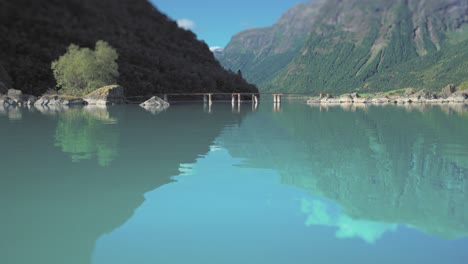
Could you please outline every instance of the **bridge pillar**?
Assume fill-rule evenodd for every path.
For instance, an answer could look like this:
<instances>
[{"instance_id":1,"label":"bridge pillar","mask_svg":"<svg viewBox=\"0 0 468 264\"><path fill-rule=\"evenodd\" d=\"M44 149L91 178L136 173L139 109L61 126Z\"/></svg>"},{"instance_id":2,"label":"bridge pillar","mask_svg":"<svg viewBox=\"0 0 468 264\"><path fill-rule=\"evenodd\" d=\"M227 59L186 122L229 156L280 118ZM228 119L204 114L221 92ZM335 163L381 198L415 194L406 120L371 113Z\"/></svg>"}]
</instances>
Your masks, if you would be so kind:
<instances>
[{"instance_id":1,"label":"bridge pillar","mask_svg":"<svg viewBox=\"0 0 468 264\"><path fill-rule=\"evenodd\" d=\"M212 103L212 94L210 94L212 93L208 94L208 99L209 97L208 101L210 102L208 102L210 106Z\"/></svg>"},{"instance_id":2,"label":"bridge pillar","mask_svg":"<svg viewBox=\"0 0 468 264\"><path fill-rule=\"evenodd\" d=\"M167 94L164 94L163 96L163 100L167 102L168 102L168 98Z\"/></svg>"},{"instance_id":3,"label":"bridge pillar","mask_svg":"<svg viewBox=\"0 0 468 264\"><path fill-rule=\"evenodd\" d=\"M236 95L232 94L232 97L231 100L233 106L235 103L235 96Z\"/></svg>"},{"instance_id":4,"label":"bridge pillar","mask_svg":"<svg viewBox=\"0 0 468 264\"><path fill-rule=\"evenodd\" d=\"M241 93L237 94L238 98L238 103L242 102L241 101L241 94L239 94Z\"/></svg>"}]
</instances>

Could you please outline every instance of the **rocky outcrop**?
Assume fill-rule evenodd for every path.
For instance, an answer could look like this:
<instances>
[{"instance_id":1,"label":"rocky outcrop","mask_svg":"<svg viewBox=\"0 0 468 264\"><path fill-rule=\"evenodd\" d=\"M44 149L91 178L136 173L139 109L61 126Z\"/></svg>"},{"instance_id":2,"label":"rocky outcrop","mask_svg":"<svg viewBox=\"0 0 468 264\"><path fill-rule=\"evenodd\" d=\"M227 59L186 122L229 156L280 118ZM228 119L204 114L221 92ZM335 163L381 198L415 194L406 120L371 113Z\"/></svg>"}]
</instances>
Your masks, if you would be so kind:
<instances>
[{"instance_id":1,"label":"rocky outcrop","mask_svg":"<svg viewBox=\"0 0 468 264\"><path fill-rule=\"evenodd\" d=\"M85 96L84 99L88 104L93 105L102 105L119 104L123 104L126 102L124 94L124 90L121 86L117 85L109 85L111 86L106 86L98 89Z\"/></svg>"},{"instance_id":2,"label":"rocky outcrop","mask_svg":"<svg viewBox=\"0 0 468 264\"><path fill-rule=\"evenodd\" d=\"M36 101L34 105L37 106L64 106L79 105L83 105L86 103L85 102L82 98L66 96L61 96L57 95L53 96L48 95L44 95Z\"/></svg>"},{"instance_id":3,"label":"rocky outcrop","mask_svg":"<svg viewBox=\"0 0 468 264\"><path fill-rule=\"evenodd\" d=\"M311 98L306 102L309 104L342 104L351 103L360 104L364 103L381 104L432 104L455 103L468 103L468 90L460 91L456 91L456 87L452 84L443 88L441 93L438 94L434 92L423 89L424 90L417 91L412 88L407 89L402 95L392 95L389 97L382 93L377 94L373 94L365 98L361 98L358 93L350 94L346 94L339 97L339 99L335 99L332 95L326 94L326 96L316 97Z\"/></svg>"},{"instance_id":4,"label":"rocky outcrop","mask_svg":"<svg viewBox=\"0 0 468 264\"><path fill-rule=\"evenodd\" d=\"M169 103L156 96L153 96L153 97L139 105L142 107L146 110L154 114L156 114L168 108L170 105Z\"/></svg>"},{"instance_id":5,"label":"rocky outcrop","mask_svg":"<svg viewBox=\"0 0 468 264\"><path fill-rule=\"evenodd\" d=\"M9 106L26 105L32 105L36 102L36 97L29 95L22 94L21 90L10 89L7 91L7 95L0 98L0 103L3 105Z\"/></svg>"},{"instance_id":6,"label":"rocky outcrop","mask_svg":"<svg viewBox=\"0 0 468 264\"><path fill-rule=\"evenodd\" d=\"M458 91L460 92L456 92L449 96L447 99L448 102L461 103L466 102L464 101L468 99L468 91Z\"/></svg>"},{"instance_id":7,"label":"rocky outcrop","mask_svg":"<svg viewBox=\"0 0 468 264\"><path fill-rule=\"evenodd\" d=\"M456 90L456 86L454 84L450 84L448 85L442 89L442 91L441 95L447 98L453 94Z\"/></svg>"},{"instance_id":8,"label":"rocky outcrop","mask_svg":"<svg viewBox=\"0 0 468 264\"><path fill-rule=\"evenodd\" d=\"M0 62L8 72L15 87L28 94L41 95L56 84L51 68L51 62L63 55L70 44L90 48L99 40L103 40L110 44L119 54L119 83L125 88L126 96L141 96L149 94L170 93L179 92L183 93L202 92L237 92L258 93L255 87L246 83L240 76L221 67L206 44L198 39L192 31L180 28L175 21L160 12L154 5L154 1L142 0L23 0L0 0ZM0 81L5 81L0 76Z\"/></svg>"},{"instance_id":9,"label":"rocky outcrop","mask_svg":"<svg viewBox=\"0 0 468 264\"><path fill-rule=\"evenodd\" d=\"M153 97L146 101L141 104L140 105L140 106L153 107L164 107L166 108L170 106L171 105L167 102L156 96L153 96Z\"/></svg>"}]
</instances>

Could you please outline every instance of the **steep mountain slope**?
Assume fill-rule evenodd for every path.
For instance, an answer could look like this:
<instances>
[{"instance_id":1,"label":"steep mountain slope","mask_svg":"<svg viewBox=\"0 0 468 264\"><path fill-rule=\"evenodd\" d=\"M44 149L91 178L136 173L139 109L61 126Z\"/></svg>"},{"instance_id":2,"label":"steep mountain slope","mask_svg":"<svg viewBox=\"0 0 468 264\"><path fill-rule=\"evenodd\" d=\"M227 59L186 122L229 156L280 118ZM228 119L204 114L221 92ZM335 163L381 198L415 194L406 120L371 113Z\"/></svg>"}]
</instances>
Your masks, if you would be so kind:
<instances>
[{"instance_id":1,"label":"steep mountain slope","mask_svg":"<svg viewBox=\"0 0 468 264\"><path fill-rule=\"evenodd\" d=\"M318 0L311 3L305 3L295 6L283 15L274 26L267 28L261 28L248 30L240 33L234 36L219 58L222 64L231 69L236 70L241 69L246 79L259 85L265 84L276 74L280 71L293 60L303 46L314 23L318 15L319 7L325 0Z\"/></svg>"},{"instance_id":2,"label":"steep mountain slope","mask_svg":"<svg viewBox=\"0 0 468 264\"><path fill-rule=\"evenodd\" d=\"M63 54L71 43L86 47L94 47L97 40L104 40L117 49L120 56L118 61L120 74L119 84L125 87L127 95L139 95L163 92L212 91L255 91L255 87L249 85L238 76L224 70L215 59L205 43L199 42L193 33L179 28L176 23L161 13L146 0L44 0L40 1L28 0L0 0L0 34L3 38L0 42L0 63L6 71L14 87L28 93L40 94L49 88L56 87L50 68L51 62Z\"/></svg>"},{"instance_id":3,"label":"steep mountain slope","mask_svg":"<svg viewBox=\"0 0 468 264\"><path fill-rule=\"evenodd\" d=\"M436 76L427 76L428 72L441 74L449 82L460 82L468 78L468 70L459 68L464 65L462 57L468 59L468 12L468 0L445 0L441 1L431 0L422 1L410 0L396 0L392 1L376 0L329 0L318 4L316 14L309 19L314 21L307 40L288 65L269 75L264 82L259 83L249 77L260 71L254 68L254 73L248 74L240 67L247 79L256 82L264 90L281 90L297 92L316 92L320 91L345 92L354 90L363 91L375 91L401 88L411 85L423 88L439 89L442 84ZM236 70L236 65L231 64L228 59L223 58L222 62L226 67ZM230 43L224 54L226 58L230 56ZM255 50L267 49L265 46L250 47ZM449 55L456 48L456 60ZM246 64L256 59L251 57L242 63ZM435 64L438 70L430 70ZM234 37L232 43L236 42L239 37ZM314 2L310 2L304 5L312 6ZM399 69L403 64L405 71ZM416 83L415 75L420 77ZM262 60L269 60L268 56ZM270 64L277 64L273 60Z\"/></svg>"}]
</instances>

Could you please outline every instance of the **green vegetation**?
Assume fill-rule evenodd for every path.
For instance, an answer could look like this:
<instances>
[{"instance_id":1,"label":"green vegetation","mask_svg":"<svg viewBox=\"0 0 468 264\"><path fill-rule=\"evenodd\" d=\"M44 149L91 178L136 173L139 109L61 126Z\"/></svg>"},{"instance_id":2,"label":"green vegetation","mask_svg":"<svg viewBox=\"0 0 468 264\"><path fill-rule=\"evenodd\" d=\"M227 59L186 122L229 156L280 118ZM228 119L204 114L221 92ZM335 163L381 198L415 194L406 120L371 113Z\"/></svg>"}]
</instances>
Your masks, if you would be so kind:
<instances>
[{"instance_id":1,"label":"green vegetation","mask_svg":"<svg viewBox=\"0 0 468 264\"><path fill-rule=\"evenodd\" d=\"M69 46L66 53L57 60L52 63L52 68L54 76L57 82L57 86L62 88L63 93L71 95L75 95L79 96L87 94L100 87L113 84L116 82L119 75L117 62L118 56L118 52L106 42L102 41L98 41L94 51L88 48L81 48L73 44Z\"/></svg>"},{"instance_id":2,"label":"green vegetation","mask_svg":"<svg viewBox=\"0 0 468 264\"><path fill-rule=\"evenodd\" d=\"M109 166L111 162L117 155L118 135L109 124L117 122L109 115L106 109L95 108L91 112L84 109L71 109L62 113L59 117L55 138L55 145L61 148L62 151L70 154L73 162L78 162L91 159L96 158L100 166L105 167Z\"/></svg>"},{"instance_id":3,"label":"green vegetation","mask_svg":"<svg viewBox=\"0 0 468 264\"><path fill-rule=\"evenodd\" d=\"M463 82L459 85L457 87L458 90L468 90L468 81L465 81Z\"/></svg>"},{"instance_id":4,"label":"green vegetation","mask_svg":"<svg viewBox=\"0 0 468 264\"><path fill-rule=\"evenodd\" d=\"M277 50L277 43L265 40L269 32L286 35L293 27L280 28L276 26L260 30L251 30L236 35L225 50L221 61L226 68L241 69L247 79L258 85L263 92L275 91L311 93L329 92L333 94L340 94L352 92L367 93L377 93L410 87L417 89L439 90L450 83L460 83L468 79L468 23L462 19L465 15L464 7L460 4L452 4L447 0L442 1L428 0L421 4L416 12L412 1L386 1L382 0L368 1L351 0L347 1L329 0L316 7L318 16L314 17L309 15L309 21L315 21L304 42L297 42L299 46L282 53L283 57L265 51ZM448 9L452 15L447 18ZM292 8L288 13L295 13Z\"/></svg>"},{"instance_id":5,"label":"green vegetation","mask_svg":"<svg viewBox=\"0 0 468 264\"><path fill-rule=\"evenodd\" d=\"M157 10L149 0L128 0L108 1L82 0L40 1L26 0L24 1L0 1L0 31L2 38L0 42L0 63L11 78L11 85L21 90L26 94L40 95L57 85L50 63L63 55L72 42L80 47L93 47L98 40L105 41L118 51L118 84L125 88L126 97L169 93L212 92L258 92L255 86L249 84L241 77L224 69L215 58L206 43L199 41L193 32L179 28L176 22Z\"/></svg>"}]
</instances>

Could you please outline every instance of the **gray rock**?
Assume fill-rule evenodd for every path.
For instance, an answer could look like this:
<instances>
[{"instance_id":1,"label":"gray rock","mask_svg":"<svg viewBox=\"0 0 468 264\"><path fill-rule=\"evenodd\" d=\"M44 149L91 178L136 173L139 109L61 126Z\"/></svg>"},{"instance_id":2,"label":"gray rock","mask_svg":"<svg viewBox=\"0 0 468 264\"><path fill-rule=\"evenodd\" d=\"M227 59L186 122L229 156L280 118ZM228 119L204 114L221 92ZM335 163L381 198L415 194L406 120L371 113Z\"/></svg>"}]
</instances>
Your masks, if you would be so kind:
<instances>
[{"instance_id":1,"label":"gray rock","mask_svg":"<svg viewBox=\"0 0 468 264\"><path fill-rule=\"evenodd\" d=\"M112 85L110 86L106 86L98 89L85 96L84 99L88 104L93 105L98 105L119 104L123 104L126 102L124 94L124 90L121 86L117 85Z\"/></svg>"},{"instance_id":2,"label":"gray rock","mask_svg":"<svg viewBox=\"0 0 468 264\"><path fill-rule=\"evenodd\" d=\"M152 107L161 107L166 108L170 106L171 105L167 102L156 96L153 96L148 100L139 105L141 106Z\"/></svg>"},{"instance_id":3,"label":"gray rock","mask_svg":"<svg viewBox=\"0 0 468 264\"><path fill-rule=\"evenodd\" d=\"M312 97L314 98L309 98L311 99L307 100L307 104L320 104L321 101L319 97Z\"/></svg>"},{"instance_id":4,"label":"gray rock","mask_svg":"<svg viewBox=\"0 0 468 264\"><path fill-rule=\"evenodd\" d=\"M369 98L364 98L360 97L358 98L354 98L354 103L361 104L369 103L370 99L369 101Z\"/></svg>"},{"instance_id":5,"label":"gray rock","mask_svg":"<svg viewBox=\"0 0 468 264\"><path fill-rule=\"evenodd\" d=\"M321 103L332 104L340 104L341 102L339 98L326 98L328 99L323 99L322 98Z\"/></svg>"},{"instance_id":6,"label":"gray rock","mask_svg":"<svg viewBox=\"0 0 468 264\"><path fill-rule=\"evenodd\" d=\"M0 101L4 106L17 106L18 104L14 99L7 97L3 97Z\"/></svg>"},{"instance_id":7,"label":"gray rock","mask_svg":"<svg viewBox=\"0 0 468 264\"><path fill-rule=\"evenodd\" d=\"M447 101L451 102L460 103L464 103L467 98L468 100L468 94L466 92L462 91L458 92L456 92L452 94L452 95L447 98Z\"/></svg>"},{"instance_id":8,"label":"gray rock","mask_svg":"<svg viewBox=\"0 0 468 264\"><path fill-rule=\"evenodd\" d=\"M65 106L80 105L84 105L85 101L81 98L66 97L58 96L50 96L44 95L36 101L34 105L37 106Z\"/></svg>"},{"instance_id":9,"label":"gray rock","mask_svg":"<svg viewBox=\"0 0 468 264\"><path fill-rule=\"evenodd\" d=\"M353 97L349 94L348 94L341 96L339 99L340 103L352 103L353 101Z\"/></svg>"},{"instance_id":10,"label":"gray rock","mask_svg":"<svg viewBox=\"0 0 468 264\"><path fill-rule=\"evenodd\" d=\"M405 92L404 96L407 97L408 97L415 94L416 92L417 91L413 88L409 88L405 90Z\"/></svg>"},{"instance_id":11,"label":"gray rock","mask_svg":"<svg viewBox=\"0 0 468 264\"><path fill-rule=\"evenodd\" d=\"M379 97L371 99L371 103L378 104L390 103L391 100L387 97Z\"/></svg>"},{"instance_id":12,"label":"gray rock","mask_svg":"<svg viewBox=\"0 0 468 264\"><path fill-rule=\"evenodd\" d=\"M409 100L411 100L412 103L419 103L421 98L421 96L415 94L411 95L409 98L408 96Z\"/></svg>"},{"instance_id":13,"label":"gray rock","mask_svg":"<svg viewBox=\"0 0 468 264\"><path fill-rule=\"evenodd\" d=\"M22 91L13 89L9 89L7 93L7 96L12 99L18 101L22 99Z\"/></svg>"},{"instance_id":14,"label":"gray rock","mask_svg":"<svg viewBox=\"0 0 468 264\"><path fill-rule=\"evenodd\" d=\"M412 103L411 99L410 99L406 97L403 97L395 99L395 103L400 104L407 104Z\"/></svg>"},{"instance_id":15,"label":"gray rock","mask_svg":"<svg viewBox=\"0 0 468 264\"><path fill-rule=\"evenodd\" d=\"M427 99L425 102L425 103L430 104L441 104L447 102L447 100L443 98L439 98L437 99Z\"/></svg>"},{"instance_id":16,"label":"gray rock","mask_svg":"<svg viewBox=\"0 0 468 264\"><path fill-rule=\"evenodd\" d=\"M436 99L438 98L436 93L432 92L433 91L428 91L424 89L422 90L421 90L415 95L419 96L420 101L422 99Z\"/></svg>"},{"instance_id":17,"label":"gray rock","mask_svg":"<svg viewBox=\"0 0 468 264\"><path fill-rule=\"evenodd\" d=\"M47 106L49 102L50 101L48 97L44 96L40 97L34 104L36 106Z\"/></svg>"},{"instance_id":18,"label":"gray rock","mask_svg":"<svg viewBox=\"0 0 468 264\"><path fill-rule=\"evenodd\" d=\"M442 89L442 97L443 95L446 99L447 98L452 95L452 94L456 92L456 86L454 84L450 84L448 85Z\"/></svg>"}]
</instances>

